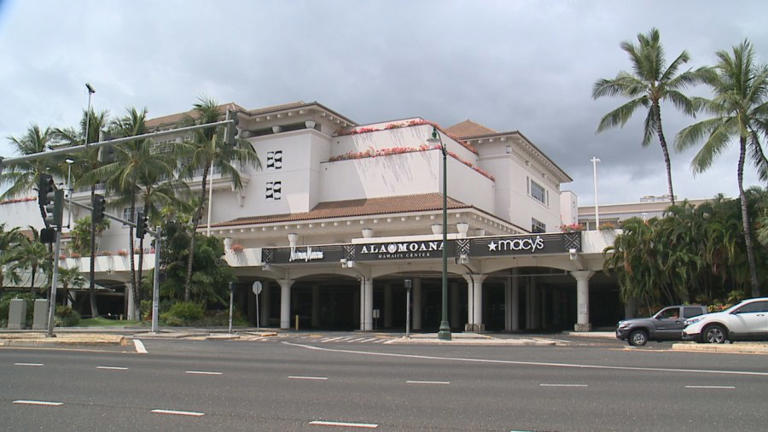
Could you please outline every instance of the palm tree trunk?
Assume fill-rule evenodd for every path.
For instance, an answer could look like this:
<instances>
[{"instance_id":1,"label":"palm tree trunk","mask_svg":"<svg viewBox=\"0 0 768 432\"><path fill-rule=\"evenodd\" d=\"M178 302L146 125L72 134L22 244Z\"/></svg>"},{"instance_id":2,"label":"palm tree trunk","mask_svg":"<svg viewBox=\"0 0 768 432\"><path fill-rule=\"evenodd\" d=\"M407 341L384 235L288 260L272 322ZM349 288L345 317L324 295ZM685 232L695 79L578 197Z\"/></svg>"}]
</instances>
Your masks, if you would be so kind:
<instances>
[{"instance_id":1,"label":"palm tree trunk","mask_svg":"<svg viewBox=\"0 0 768 432\"><path fill-rule=\"evenodd\" d=\"M743 171L745 159L746 145L746 138L742 136L740 139L740 149L737 174L740 200L741 204L742 219L745 242L750 277L751 289L751 297L760 297L760 292L757 275L756 265L752 240L751 225L749 219L747 200L743 187Z\"/></svg>"},{"instance_id":2,"label":"palm tree trunk","mask_svg":"<svg viewBox=\"0 0 768 432\"><path fill-rule=\"evenodd\" d=\"M205 205L207 186L207 179L209 172L209 165L211 164L206 163L203 169L201 196L201 201L193 216L191 237L189 254L187 266L187 272L185 282L185 288L184 301L190 301L192 269L195 247L195 236L202 214L203 209Z\"/></svg>"},{"instance_id":3,"label":"palm tree trunk","mask_svg":"<svg viewBox=\"0 0 768 432\"><path fill-rule=\"evenodd\" d=\"M95 296L95 279L94 275L95 271L95 237L96 225L91 214L91 227L90 250L90 256L89 291L89 296L91 315L93 317L99 316ZM93 203L95 198L95 191L96 187L95 184L91 186L91 203Z\"/></svg>"},{"instance_id":4,"label":"palm tree trunk","mask_svg":"<svg viewBox=\"0 0 768 432\"><path fill-rule=\"evenodd\" d=\"M32 273L31 274L31 279L30 292L34 293L35 286L34 285L35 279L35 275L37 270L37 266L33 265L31 269Z\"/></svg>"},{"instance_id":5,"label":"palm tree trunk","mask_svg":"<svg viewBox=\"0 0 768 432\"><path fill-rule=\"evenodd\" d=\"M657 102L655 105L654 114L657 125L657 133L662 150L665 162L668 185L668 189L672 206L675 205L675 196L673 191L673 187L671 171L671 163L667 143L663 131L660 112L660 107Z\"/></svg>"}]
</instances>

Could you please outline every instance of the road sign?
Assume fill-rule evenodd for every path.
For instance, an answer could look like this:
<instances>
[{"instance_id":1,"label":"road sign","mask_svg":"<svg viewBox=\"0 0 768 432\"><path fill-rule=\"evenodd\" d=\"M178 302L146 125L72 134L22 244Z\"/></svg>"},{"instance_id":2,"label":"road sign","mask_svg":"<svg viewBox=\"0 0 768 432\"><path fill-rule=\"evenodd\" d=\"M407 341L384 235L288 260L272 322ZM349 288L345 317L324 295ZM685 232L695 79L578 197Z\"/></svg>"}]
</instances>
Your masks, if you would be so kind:
<instances>
[{"instance_id":1,"label":"road sign","mask_svg":"<svg viewBox=\"0 0 768 432\"><path fill-rule=\"evenodd\" d=\"M255 281L252 286L253 293L256 295L258 295L261 293L262 289L262 282L260 281Z\"/></svg>"}]
</instances>

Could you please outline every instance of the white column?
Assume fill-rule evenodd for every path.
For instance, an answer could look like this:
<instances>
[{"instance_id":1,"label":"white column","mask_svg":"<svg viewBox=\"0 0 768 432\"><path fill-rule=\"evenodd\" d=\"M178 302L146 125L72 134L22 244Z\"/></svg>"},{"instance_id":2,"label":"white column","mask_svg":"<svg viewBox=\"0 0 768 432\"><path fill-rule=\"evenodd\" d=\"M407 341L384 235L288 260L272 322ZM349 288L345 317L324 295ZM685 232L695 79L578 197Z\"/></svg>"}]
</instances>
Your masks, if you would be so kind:
<instances>
[{"instance_id":1,"label":"white column","mask_svg":"<svg viewBox=\"0 0 768 432\"><path fill-rule=\"evenodd\" d=\"M130 283L126 283L127 299L127 320L133 320L137 319L136 316L135 306L134 299L134 293Z\"/></svg>"},{"instance_id":2,"label":"white column","mask_svg":"<svg viewBox=\"0 0 768 432\"><path fill-rule=\"evenodd\" d=\"M474 307L473 305L474 317L473 323L475 326L475 331L484 331L482 313L483 309L482 304L483 306L483 282L487 276L484 275L473 275L474 285L473 299Z\"/></svg>"},{"instance_id":3,"label":"white column","mask_svg":"<svg viewBox=\"0 0 768 432\"><path fill-rule=\"evenodd\" d=\"M386 284L384 290L384 311L383 324L384 328L392 328L392 312L393 308L392 303L392 288L391 284Z\"/></svg>"},{"instance_id":4,"label":"white column","mask_svg":"<svg viewBox=\"0 0 768 432\"><path fill-rule=\"evenodd\" d=\"M450 323L452 328L460 328L460 299L458 283L456 282L451 282L449 286L450 294Z\"/></svg>"},{"instance_id":5,"label":"white column","mask_svg":"<svg viewBox=\"0 0 768 432\"><path fill-rule=\"evenodd\" d=\"M573 271L569 273L576 279L577 285L577 322L574 327L575 331L591 331L591 325L589 321L589 280L594 273L595 272L582 270L580 271Z\"/></svg>"},{"instance_id":6,"label":"white column","mask_svg":"<svg viewBox=\"0 0 768 432\"><path fill-rule=\"evenodd\" d=\"M365 291L365 314L364 330L368 331L373 329L373 279L365 279L364 287Z\"/></svg>"},{"instance_id":7,"label":"white column","mask_svg":"<svg viewBox=\"0 0 768 432\"><path fill-rule=\"evenodd\" d=\"M268 327L269 325L270 310L271 296L271 287L272 283L268 281L263 283L263 288L261 293L260 304L261 309L260 313L261 327Z\"/></svg>"},{"instance_id":8,"label":"white column","mask_svg":"<svg viewBox=\"0 0 768 432\"><path fill-rule=\"evenodd\" d=\"M320 326L320 290L319 286L316 285L312 287L312 312L311 323L312 327L316 328Z\"/></svg>"},{"instance_id":9,"label":"white column","mask_svg":"<svg viewBox=\"0 0 768 432\"><path fill-rule=\"evenodd\" d=\"M465 331L470 331L473 329L472 324L473 324L474 316L473 306L474 304L473 299L474 285L471 278L469 274L465 274L464 278L467 284L467 322L465 327Z\"/></svg>"},{"instance_id":10,"label":"white column","mask_svg":"<svg viewBox=\"0 0 768 432\"><path fill-rule=\"evenodd\" d=\"M512 278L508 277L505 281L504 290L504 306L505 324L505 331L511 331L512 313L511 315L512 303Z\"/></svg>"},{"instance_id":11,"label":"white column","mask_svg":"<svg viewBox=\"0 0 768 432\"><path fill-rule=\"evenodd\" d=\"M519 331L519 284L518 271L515 269L513 272L512 284L511 289L511 331Z\"/></svg>"},{"instance_id":12,"label":"white column","mask_svg":"<svg viewBox=\"0 0 768 432\"><path fill-rule=\"evenodd\" d=\"M422 330L422 287L420 278L413 278L413 307L412 314L413 326L413 330Z\"/></svg>"},{"instance_id":13,"label":"white column","mask_svg":"<svg viewBox=\"0 0 768 432\"><path fill-rule=\"evenodd\" d=\"M291 295L291 287L294 281L290 279L277 280L281 288L281 302L280 325L280 329L289 329L291 326L290 307Z\"/></svg>"}]
</instances>

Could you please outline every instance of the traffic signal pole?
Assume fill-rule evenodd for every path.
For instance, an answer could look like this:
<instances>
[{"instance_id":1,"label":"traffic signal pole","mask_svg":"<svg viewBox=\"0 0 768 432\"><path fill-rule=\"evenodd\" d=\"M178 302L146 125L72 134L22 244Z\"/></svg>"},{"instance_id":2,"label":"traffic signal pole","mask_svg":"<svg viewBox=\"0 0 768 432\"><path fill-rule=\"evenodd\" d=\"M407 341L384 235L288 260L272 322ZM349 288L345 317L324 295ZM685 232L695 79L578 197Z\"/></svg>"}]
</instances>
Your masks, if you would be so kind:
<instances>
[{"instance_id":1,"label":"traffic signal pole","mask_svg":"<svg viewBox=\"0 0 768 432\"><path fill-rule=\"evenodd\" d=\"M53 330L54 326L56 301L58 277L58 266L60 250L60 244L61 232L60 227L55 230L55 242L53 262L54 262L52 280L52 284L50 292L48 320L47 337L55 337Z\"/></svg>"}]
</instances>

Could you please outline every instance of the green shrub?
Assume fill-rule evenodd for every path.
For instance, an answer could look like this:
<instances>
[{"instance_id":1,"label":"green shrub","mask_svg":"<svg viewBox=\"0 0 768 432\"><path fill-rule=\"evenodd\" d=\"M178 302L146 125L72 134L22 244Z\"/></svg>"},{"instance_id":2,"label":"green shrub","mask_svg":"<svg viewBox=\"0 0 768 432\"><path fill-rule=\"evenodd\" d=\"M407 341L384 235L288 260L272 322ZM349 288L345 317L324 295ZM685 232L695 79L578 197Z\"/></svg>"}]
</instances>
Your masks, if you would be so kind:
<instances>
[{"instance_id":1,"label":"green shrub","mask_svg":"<svg viewBox=\"0 0 768 432\"><path fill-rule=\"evenodd\" d=\"M81 318L80 314L69 306L57 305L55 313L55 322L57 326L68 327L75 326L79 323Z\"/></svg>"},{"instance_id":2,"label":"green shrub","mask_svg":"<svg viewBox=\"0 0 768 432\"><path fill-rule=\"evenodd\" d=\"M172 305L168 311L160 315L160 318L168 325L174 326L187 325L200 321L204 316L204 306L200 304L192 302L179 302Z\"/></svg>"}]
</instances>

